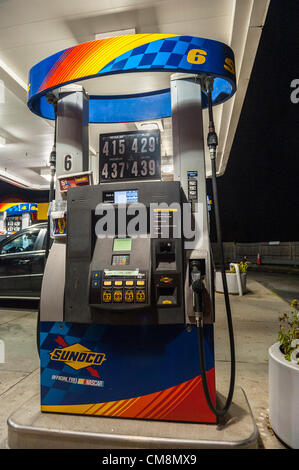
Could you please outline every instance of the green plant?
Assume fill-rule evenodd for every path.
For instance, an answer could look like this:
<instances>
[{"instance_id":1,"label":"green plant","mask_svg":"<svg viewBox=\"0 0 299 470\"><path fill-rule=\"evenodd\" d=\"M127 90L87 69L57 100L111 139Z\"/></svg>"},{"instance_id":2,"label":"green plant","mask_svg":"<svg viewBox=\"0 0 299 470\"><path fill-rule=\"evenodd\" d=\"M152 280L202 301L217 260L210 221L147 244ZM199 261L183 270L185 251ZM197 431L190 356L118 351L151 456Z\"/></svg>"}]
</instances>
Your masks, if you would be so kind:
<instances>
[{"instance_id":1,"label":"green plant","mask_svg":"<svg viewBox=\"0 0 299 470\"><path fill-rule=\"evenodd\" d=\"M280 343L280 348L286 360L290 361L292 352L297 349L299 345L297 344L299 339L299 315L298 302L296 298L290 304L293 309L292 312L282 314L279 318L280 324L280 328L278 334L278 340ZM299 364L299 358L298 361Z\"/></svg>"}]
</instances>

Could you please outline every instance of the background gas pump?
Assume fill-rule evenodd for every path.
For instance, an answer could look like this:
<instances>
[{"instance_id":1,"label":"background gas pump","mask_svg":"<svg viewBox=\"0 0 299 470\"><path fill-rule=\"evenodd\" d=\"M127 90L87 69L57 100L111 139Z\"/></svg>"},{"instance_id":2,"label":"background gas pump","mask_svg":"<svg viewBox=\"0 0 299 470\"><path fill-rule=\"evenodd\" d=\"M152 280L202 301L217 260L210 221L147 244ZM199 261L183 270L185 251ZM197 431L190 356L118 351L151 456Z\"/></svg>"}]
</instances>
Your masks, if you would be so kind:
<instances>
[{"instance_id":1,"label":"background gas pump","mask_svg":"<svg viewBox=\"0 0 299 470\"><path fill-rule=\"evenodd\" d=\"M6 234L6 236L13 234L23 229L29 227L33 223L38 220L38 213L39 209L37 203L18 202L20 203L0 203L0 234Z\"/></svg>"}]
</instances>

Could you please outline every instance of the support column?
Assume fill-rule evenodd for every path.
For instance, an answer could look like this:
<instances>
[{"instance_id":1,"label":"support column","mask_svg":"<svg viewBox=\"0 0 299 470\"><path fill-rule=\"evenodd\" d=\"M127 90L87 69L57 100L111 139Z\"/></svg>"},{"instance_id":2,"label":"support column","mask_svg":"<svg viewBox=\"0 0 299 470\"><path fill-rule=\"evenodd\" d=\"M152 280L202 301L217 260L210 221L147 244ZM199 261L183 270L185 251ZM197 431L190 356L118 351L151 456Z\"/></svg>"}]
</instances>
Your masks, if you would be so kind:
<instances>
[{"instance_id":1,"label":"support column","mask_svg":"<svg viewBox=\"0 0 299 470\"><path fill-rule=\"evenodd\" d=\"M60 88L58 96L57 111L56 157L56 176L77 173L89 170L89 137L88 133L89 113L89 99L83 87L78 85L69 85L64 87ZM60 198L58 182L56 184L56 198Z\"/></svg>"},{"instance_id":2,"label":"support column","mask_svg":"<svg viewBox=\"0 0 299 470\"><path fill-rule=\"evenodd\" d=\"M208 217L206 181L202 109L201 96L201 85L198 77L184 74L173 74L171 78L171 97L173 144L174 179L180 181L186 199L191 205L196 234L194 241L185 241L185 251L186 259L204 259L206 287L211 299L213 294L212 283L212 271L210 253L209 226ZM192 315L192 299L190 295L189 276L188 271L189 267L187 262L187 270L185 291L187 319ZM210 307L205 314L205 322L210 323L215 320L211 301Z\"/></svg>"},{"instance_id":3,"label":"support column","mask_svg":"<svg viewBox=\"0 0 299 470\"><path fill-rule=\"evenodd\" d=\"M56 178L62 175L77 173L89 170L89 144L88 140L89 106L89 99L83 87L78 85L68 85L59 89L58 93L57 112L56 157ZM40 315L41 321L63 321L64 317L64 294L65 278L66 244L65 237L54 240L48 257L44 273L42 286L40 308ZM66 193L60 193L58 178L56 182L55 200L61 200L66 198Z\"/></svg>"}]
</instances>

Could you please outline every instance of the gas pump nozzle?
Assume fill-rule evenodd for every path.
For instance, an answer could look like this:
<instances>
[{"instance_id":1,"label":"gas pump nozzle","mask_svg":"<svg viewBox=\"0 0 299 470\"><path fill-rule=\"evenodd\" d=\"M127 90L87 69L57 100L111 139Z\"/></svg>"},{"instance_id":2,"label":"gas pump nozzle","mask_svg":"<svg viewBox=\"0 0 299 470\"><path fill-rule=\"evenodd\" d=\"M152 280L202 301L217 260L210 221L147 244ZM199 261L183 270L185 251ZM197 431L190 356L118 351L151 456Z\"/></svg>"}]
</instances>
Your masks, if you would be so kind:
<instances>
[{"instance_id":1,"label":"gas pump nozzle","mask_svg":"<svg viewBox=\"0 0 299 470\"><path fill-rule=\"evenodd\" d=\"M203 319L203 293L204 291L203 276L200 270L200 263L196 260L191 260L190 266L191 270L191 284L194 295L194 313L196 322L198 328Z\"/></svg>"}]
</instances>

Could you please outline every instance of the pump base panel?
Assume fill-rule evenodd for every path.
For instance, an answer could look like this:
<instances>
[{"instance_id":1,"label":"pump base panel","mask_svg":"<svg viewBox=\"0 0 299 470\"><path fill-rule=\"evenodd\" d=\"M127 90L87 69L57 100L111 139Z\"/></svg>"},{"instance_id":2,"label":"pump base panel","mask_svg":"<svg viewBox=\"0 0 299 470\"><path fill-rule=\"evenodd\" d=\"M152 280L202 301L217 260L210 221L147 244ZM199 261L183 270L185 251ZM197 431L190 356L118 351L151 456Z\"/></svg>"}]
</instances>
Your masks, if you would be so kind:
<instances>
[{"instance_id":1,"label":"pump base panel","mask_svg":"<svg viewBox=\"0 0 299 470\"><path fill-rule=\"evenodd\" d=\"M10 416L8 420L8 448L13 449L136 449L157 449L161 448L176 449L254 449L258 448L258 430L244 391L237 386L234 395L234 400L223 422L218 426L208 424L127 419L85 416L47 413L40 413L40 402L39 393L33 396ZM217 406L222 407L226 398L217 392Z\"/></svg>"},{"instance_id":2,"label":"pump base panel","mask_svg":"<svg viewBox=\"0 0 299 470\"><path fill-rule=\"evenodd\" d=\"M195 326L169 325L145 326L115 326L61 322L41 322L41 346L40 350L41 368L41 411L48 412L103 416L121 418L209 423L216 423L216 418L207 405L202 385L199 357L197 331ZM206 367L209 388L214 404L216 400L214 358L213 325L206 325L204 331L204 340Z\"/></svg>"}]
</instances>

